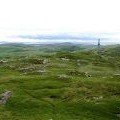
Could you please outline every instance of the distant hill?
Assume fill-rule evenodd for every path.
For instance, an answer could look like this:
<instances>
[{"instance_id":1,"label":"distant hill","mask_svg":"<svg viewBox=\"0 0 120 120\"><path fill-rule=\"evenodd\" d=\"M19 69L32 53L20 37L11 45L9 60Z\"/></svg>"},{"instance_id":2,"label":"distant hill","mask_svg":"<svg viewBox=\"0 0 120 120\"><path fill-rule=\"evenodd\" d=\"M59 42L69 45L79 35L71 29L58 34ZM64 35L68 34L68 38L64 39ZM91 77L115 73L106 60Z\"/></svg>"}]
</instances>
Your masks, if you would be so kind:
<instances>
[{"instance_id":1,"label":"distant hill","mask_svg":"<svg viewBox=\"0 0 120 120\"><path fill-rule=\"evenodd\" d=\"M97 53L97 46L95 45L76 44L67 42L63 43L59 43L49 44L29 44L31 45L25 44L16 44L18 43L11 44L7 43L3 44L0 44L0 54L1 52L0 56L8 56L12 54L14 55L12 56L23 56L29 54L29 55L32 54L44 54L42 55L49 54L55 54L57 52L79 52L77 53L84 51L82 52L86 51L89 51ZM118 56L119 58L120 56L120 45L109 45L105 46L101 46L100 51L101 51L100 55L114 57Z\"/></svg>"}]
</instances>

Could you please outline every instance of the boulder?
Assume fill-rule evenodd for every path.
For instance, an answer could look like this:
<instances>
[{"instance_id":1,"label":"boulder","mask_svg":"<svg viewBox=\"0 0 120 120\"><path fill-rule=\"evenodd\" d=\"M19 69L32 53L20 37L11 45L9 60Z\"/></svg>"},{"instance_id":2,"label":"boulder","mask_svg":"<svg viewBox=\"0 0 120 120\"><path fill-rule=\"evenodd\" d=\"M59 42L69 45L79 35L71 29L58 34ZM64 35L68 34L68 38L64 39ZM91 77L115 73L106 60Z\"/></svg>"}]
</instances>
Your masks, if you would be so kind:
<instances>
[{"instance_id":1,"label":"boulder","mask_svg":"<svg viewBox=\"0 0 120 120\"><path fill-rule=\"evenodd\" d=\"M103 99L103 96L99 96L97 97L93 97L94 100L98 100Z\"/></svg>"},{"instance_id":2,"label":"boulder","mask_svg":"<svg viewBox=\"0 0 120 120\"><path fill-rule=\"evenodd\" d=\"M61 60L65 62L69 62L70 60L66 58L61 58Z\"/></svg>"},{"instance_id":3,"label":"boulder","mask_svg":"<svg viewBox=\"0 0 120 120\"><path fill-rule=\"evenodd\" d=\"M0 60L0 64L6 63L8 62L4 60Z\"/></svg>"},{"instance_id":4,"label":"boulder","mask_svg":"<svg viewBox=\"0 0 120 120\"><path fill-rule=\"evenodd\" d=\"M7 91L1 94L0 95L0 104L6 104L6 103L11 96L12 96L12 92L11 91Z\"/></svg>"},{"instance_id":5,"label":"boulder","mask_svg":"<svg viewBox=\"0 0 120 120\"><path fill-rule=\"evenodd\" d=\"M120 114L116 114L116 116L120 118Z\"/></svg>"},{"instance_id":6,"label":"boulder","mask_svg":"<svg viewBox=\"0 0 120 120\"><path fill-rule=\"evenodd\" d=\"M41 73L46 73L48 71L44 70L39 70L36 72Z\"/></svg>"},{"instance_id":7,"label":"boulder","mask_svg":"<svg viewBox=\"0 0 120 120\"><path fill-rule=\"evenodd\" d=\"M116 77L120 77L120 74L115 74L112 76Z\"/></svg>"},{"instance_id":8,"label":"boulder","mask_svg":"<svg viewBox=\"0 0 120 120\"><path fill-rule=\"evenodd\" d=\"M60 79L64 79L69 78L69 76L65 74L60 74L62 75L58 75L59 80Z\"/></svg>"},{"instance_id":9,"label":"boulder","mask_svg":"<svg viewBox=\"0 0 120 120\"><path fill-rule=\"evenodd\" d=\"M43 64L47 64L49 62L48 59L44 59L43 62Z\"/></svg>"},{"instance_id":10,"label":"boulder","mask_svg":"<svg viewBox=\"0 0 120 120\"><path fill-rule=\"evenodd\" d=\"M71 75L80 76L91 77L91 75L86 72L82 72L77 70L72 70L71 72L70 70L68 74Z\"/></svg>"}]
</instances>

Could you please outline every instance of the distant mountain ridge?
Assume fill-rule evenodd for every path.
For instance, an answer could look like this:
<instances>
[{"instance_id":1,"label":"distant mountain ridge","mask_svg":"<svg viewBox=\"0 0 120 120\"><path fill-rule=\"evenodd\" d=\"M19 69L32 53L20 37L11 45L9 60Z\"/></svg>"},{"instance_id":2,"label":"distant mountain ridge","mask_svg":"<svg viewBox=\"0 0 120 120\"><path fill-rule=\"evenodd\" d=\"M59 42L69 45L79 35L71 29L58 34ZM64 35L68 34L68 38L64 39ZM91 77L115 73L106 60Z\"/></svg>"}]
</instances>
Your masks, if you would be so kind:
<instances>
[{"instance_id":1,"label":"distant mountain ridge","mask_svg":"<svg viewBox=\"0 0 120 120\"><path fill-rule=\"evenodd\" d=\"M83 33L85 34L79 33L81 34L74 34L71 33L67 34L21 34L5 37L7 38L1 39L0 40L0 44L12 43L16 43L33 44L49 44L62 43L83 44L87 45L92 44L97 45L98 43L98 39L102 40L101 41L102 46L103 45L112 44L120 44L120 40L115 36L114 37L110 34L94 34L96 33L91 34Z\"/></svg>"},{"instance_id":2,"label":"distant mountain ridge","mask_svg":"<svg viewBox=\"0 0 120 120\"><path fill-rule=\"evenodd\" d=\"M60 39L69 40L97 40L98 38L98 36L91 35L87 35L86 33L86 35L78 34L77 35L71 34L38 34L34 35L19 35L16 37L21 38L36 39L42 39L57 40L62 40ZM110 38L106 38L102 37L102 39L107 40Z\"/></svg>"}]
</instances>

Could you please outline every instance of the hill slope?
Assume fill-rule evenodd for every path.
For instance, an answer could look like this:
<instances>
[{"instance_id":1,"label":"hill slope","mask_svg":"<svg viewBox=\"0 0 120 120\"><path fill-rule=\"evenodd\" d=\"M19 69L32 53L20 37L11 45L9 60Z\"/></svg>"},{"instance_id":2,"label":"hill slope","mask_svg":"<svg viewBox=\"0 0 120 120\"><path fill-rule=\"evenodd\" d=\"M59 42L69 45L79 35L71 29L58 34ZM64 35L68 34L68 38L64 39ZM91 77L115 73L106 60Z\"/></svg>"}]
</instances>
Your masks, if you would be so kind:
<instances>
[{"instance_id":1,"label":"hill slope","mask_svg":"<svg viewBox=\"0 0 120 120\"><path fill-rule=\"evenodd\" d=\"M119 46L106 46L101 48L102 52L98 54L96 48L92 48L78 46L74 46L74 50L70 50L72 45L67 46L59 45L48 46L25 45L4 45L0 46L0 94L8 90L12 91L13 95L7 102L5 105L0 104L0 119L3 120L119 120L120 110L120 62L119 55L114 55L119 53ZM50 49L53 52L49 52Z\"/></svg>"}]
</instances>

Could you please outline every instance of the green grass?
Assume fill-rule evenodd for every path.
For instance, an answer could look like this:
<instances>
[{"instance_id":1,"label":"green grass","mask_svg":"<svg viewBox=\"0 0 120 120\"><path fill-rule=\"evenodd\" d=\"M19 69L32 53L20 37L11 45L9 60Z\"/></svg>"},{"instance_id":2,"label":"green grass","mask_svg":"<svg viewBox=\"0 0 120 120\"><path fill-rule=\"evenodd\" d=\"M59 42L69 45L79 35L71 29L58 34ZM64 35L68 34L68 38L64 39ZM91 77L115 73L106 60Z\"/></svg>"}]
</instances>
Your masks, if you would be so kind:
<instances>
[{"instance_id":1,"label":"green grass","mask_svg":"<svg viewBox=\"0 0 120 120\"><path fill-rule=\"evenodd\" d=\"M4 63L0 63L0 93L9 90L13 92L13 96L9 99L5 105L0 105L0 120L119 120L120 118L116 116L120 113L120 76L114 74L120 74L120 59L118 59L119 56L112 57L114 52L119 48L109 46L105 48L104 53L98 55L95 48L88 51L82 49L81 51L76 48L75 51L63 52L64 50L61 52L55 49L54 51L52 50L54 54L47 54L46 51L38 46L20 45L4 45L0 47L0 52L1 50L0 56L1 60L8 61ZM46 64L41 64L38 59L47 59L50 61ZM62 74L66 74L69 78L58 78L58 75ZM42 69L46 69L46 73L40 73L37 71ZM64 57L70 59L70 60L66 62L60 59ZM85 76L86 71L90 76L90 77ZM72 70L77 73L70 74ZM29 68L26 70L22 68Z\"/></svg>"}]
</instances>

